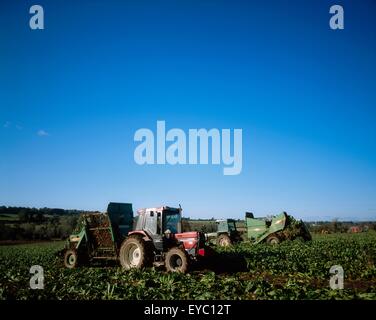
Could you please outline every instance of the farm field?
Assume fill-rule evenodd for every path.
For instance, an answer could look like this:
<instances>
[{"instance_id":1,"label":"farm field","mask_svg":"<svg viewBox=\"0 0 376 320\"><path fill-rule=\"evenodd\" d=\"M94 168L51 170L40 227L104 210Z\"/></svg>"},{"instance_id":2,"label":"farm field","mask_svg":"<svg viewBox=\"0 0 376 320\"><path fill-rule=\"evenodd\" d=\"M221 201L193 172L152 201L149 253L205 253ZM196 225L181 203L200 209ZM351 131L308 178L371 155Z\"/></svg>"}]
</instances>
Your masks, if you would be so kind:
<instances>
[{"instance_id":1,"label":"farm field","mask_svg":"<svg viewBox=\"0 0 376 320\"><path fill-rule=\"evenodd\" d=\"M56 253L64 246L64 242L54 242L8 246L0 246L0 299L61 299L65 300L98 299L376 299L376 232L354 234L336 234L315 236L313 241L305 243L298 241L285 242L276 246L268 246L264 244L254 245L242 243L229 248L215 248L216 254L205 263L197 266L188 274L168 274L162 270L150 269L125 271L116 265L98 265L69 270L63 267L62 260ZM329 268L334 265L341 265L345 271L344 290L331 290L329 286ZM30 275L29 270L32 265L40 265L44 268L45 286L44 290L33 290L29 288Z\"/></svg>"}]
</instances>

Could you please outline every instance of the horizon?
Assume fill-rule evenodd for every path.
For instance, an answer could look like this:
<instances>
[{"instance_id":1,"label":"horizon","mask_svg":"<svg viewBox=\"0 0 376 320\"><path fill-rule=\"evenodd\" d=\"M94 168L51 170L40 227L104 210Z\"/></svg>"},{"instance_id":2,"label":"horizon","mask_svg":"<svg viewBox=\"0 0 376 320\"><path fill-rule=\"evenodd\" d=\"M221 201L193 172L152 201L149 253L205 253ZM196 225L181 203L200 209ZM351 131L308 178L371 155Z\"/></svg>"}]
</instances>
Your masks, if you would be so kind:
<instances>
[{"instance_id":1,"label":"horizon","mask_svg":"<svg viewBox=\"0 0 376 320\"><path fill-rule=\"evenodd\" d=\"M373 0L341 1L345 11L345 29L332 31L329 26L331 1L290 1L287 7L280 1L218 1L204 0L194 4L189 1L81 1L39 1L45 12L45 30L30 30L30 2L2 1L0 37L2 48L0 52L0 142L2 149L0 164L0 202L7 206L70 208L104 211L109 201L132 202L134 209L162 205L177 207L180 203L189 217L241 218L247 210L259 216L285 211L300 219L327 217L331 219L376 221L376 39L376 21L371 10L364 10L365 6L376 9ZM136 131L145 128L156 134L157 121L165 121L166 130L177 129L185 133L192 129L242 130L242 169L235 175L223 175L224 165L209 158L208 164L170 164L139 164L135 161Z\"/></svg>"}]
</instances>

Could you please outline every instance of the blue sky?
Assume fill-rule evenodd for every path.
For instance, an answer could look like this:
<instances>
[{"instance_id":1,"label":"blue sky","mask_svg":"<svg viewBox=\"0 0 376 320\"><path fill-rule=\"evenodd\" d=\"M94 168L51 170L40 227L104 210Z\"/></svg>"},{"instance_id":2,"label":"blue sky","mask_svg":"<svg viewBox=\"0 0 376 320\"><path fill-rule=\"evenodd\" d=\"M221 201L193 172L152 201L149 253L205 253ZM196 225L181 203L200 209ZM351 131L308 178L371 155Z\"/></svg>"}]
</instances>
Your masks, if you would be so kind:
<instances>
[{"instance_id":1,"label":"blue sky","mask_svg":"<svg viewBox=\"0 0 376 320\"><path fill-rule=\"evenodd\" d=\"M257 217L285 210L302 219L376 219L376 213L376 18L376 6L374 1L242 1L208 0L157 1L37 1L45 10L45 30L29 29L29 8L36 2L7 0L0 3L0 203L6 205L104 210L109 201L132 202L135 208L161 205L182 206L184 214L191 217L242 218L245 211L253 211ZM239 176L223 176L221 167L213 165L159 166L139 166L134 161L134 132L141 127L155 130L157 120L165 120L167 129L214 128L243 128L243 170ZM346 29L333 31L329 27L329 7L334 4L344 5Z\"/></svg>"}]
</instances>

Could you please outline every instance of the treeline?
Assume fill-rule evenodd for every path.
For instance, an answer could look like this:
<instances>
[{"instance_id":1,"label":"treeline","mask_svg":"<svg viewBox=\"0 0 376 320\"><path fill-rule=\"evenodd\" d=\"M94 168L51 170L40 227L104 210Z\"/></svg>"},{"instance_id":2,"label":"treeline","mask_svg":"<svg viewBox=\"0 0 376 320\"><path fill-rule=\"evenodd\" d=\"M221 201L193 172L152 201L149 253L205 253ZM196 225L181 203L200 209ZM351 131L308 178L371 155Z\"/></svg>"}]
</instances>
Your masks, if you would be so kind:
<instances>
[{"instance_id":1,"label":"treeline","mask_svg":"<svg viewBox=\"0 0 376 320\"><path fill-rule=\"evenodd\" d=\"M40 240L63 239L67 238L72 232L75 227L80 214L89 212L90 211L76 210L68 210L56 208L37 208L0 206L0 240Z\"/></svg>"},{"instance_id":2,"label":"treeline","mask_svg":"<svg viewBox=\"0 0 376 320\"><path fill-rule=\"evenodd\" d=\"M67 215L71 216L74 215L78 215L88 211L79 210L75 210L69 209L69 210L57 208L40 208L18 207L14 207L0 206L0 215L4 216L9 215L18 215L18 221L23 222L43 222L47 220L51 216L63 216Z\"/></svg>"},{"instance_id":3,"label":"treeline","mask_svg":"<svg viewBox=\"0 0 376 320\"><path fill-rule=\"evenodd\" d=\"M217 230L217 225L214 220L206 220L200 219L202 220L195 219L183 218L182 221L182 230L183 232L188 231L195 231L207 233L214 232L218 231Z\"/></svg>"},{"instance_id":4,"label":"treeline","mask_svg":"<svg viewBox=\"0 0 376 320\"><path fill-rule=\"evenodd\" d=\"M345 233L352 232L350 233L362 232L366 232L370 230L376 230L376 222L374 221L363 222L341 221L335 220L328 222L324 221L318 222L310 222L306 223L310 232L317 233L324 233L328 234L333 233Z\"/></svg>"},{"instance_id":5,"label":"treeline","mask_svg":"<svg viewBox=\"0 0 376 320\"><path fill-rule=\"evenodd\" d=\"M78 215L73 215L71 216L54 216L53 218L44 220L43 222L27 222L12 224L8 224L0 223L0 240L40 240L63 239L67 238L73 230L77 222Z\"/></svg>"}]
</instances>

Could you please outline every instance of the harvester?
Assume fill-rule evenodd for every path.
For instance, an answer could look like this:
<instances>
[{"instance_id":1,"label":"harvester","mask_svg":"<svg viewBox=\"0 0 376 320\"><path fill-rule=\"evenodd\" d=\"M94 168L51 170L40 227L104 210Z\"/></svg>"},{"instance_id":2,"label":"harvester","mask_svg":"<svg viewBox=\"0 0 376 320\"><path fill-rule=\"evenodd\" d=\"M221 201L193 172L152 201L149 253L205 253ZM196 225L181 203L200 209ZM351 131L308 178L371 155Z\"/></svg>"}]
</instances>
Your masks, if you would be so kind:
<instances>
[{"instance_id":1,"label":"harvester","mask_svg":"<svg viewBox=\"0 0 376 320\"><path fill-rule=\"evenodd\" d=\"M277 244L284 240L288 240L300 239L304 241L308 241L312 239L310 233L302 220L296 220L285 212L270 218L254 218L253 213L247 212L246 215L246 221L247 237L251 242L256 243L265 242L269 244Z\"/></svg>"},{"instance_id":2,"label":"harvester","mask_svg":"<svg viewBox=\"0 0 376 320\"><path fill-rule=\"evenodd\" d=\"M246 212L245 222L246 226L246 233L243 237L255 244L265 242L268 244L278 244L284 240L288 240L300 239L304 241L308 241L312 239L309 231L302 220L296 220L285 212L269 218L254 218L253 213ZM215 239L218 246L228 246L234 243L241 241L242 237L236 227L235 221L231 219L219 220L217 223L217 232L207 234L208 239L211 240Z\"/></svg>"},{"instance_id":3,"label":"harvester","mask_svg":"<svg viewBox=\"0 0 376 320\"><path fill-rule=\"evenodd\" d=\"M181 232L181 208L173 208L165 206L138 210L138 216L133 220L132 204L110 203L106 214L85 214L81 216L77 232L70 236L67 243L64 261L66 267L73 268L81 263L94 261L98 259L113 260L118 260L124 269L141 268L151 266L164 266L169 272L186 272L190 264L205 255L205 237L203 233L197 232Z\"/></svg>"}]
</instances>

